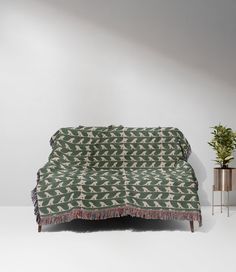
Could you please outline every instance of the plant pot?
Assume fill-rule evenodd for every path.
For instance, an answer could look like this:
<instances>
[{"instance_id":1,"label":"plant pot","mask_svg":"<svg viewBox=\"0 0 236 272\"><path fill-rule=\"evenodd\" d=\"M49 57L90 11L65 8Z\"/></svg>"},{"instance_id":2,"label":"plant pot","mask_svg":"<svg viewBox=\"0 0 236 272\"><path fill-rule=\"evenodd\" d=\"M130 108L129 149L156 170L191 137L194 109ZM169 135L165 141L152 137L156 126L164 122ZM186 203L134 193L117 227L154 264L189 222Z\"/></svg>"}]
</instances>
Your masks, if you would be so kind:
<instances>
[{"instance_id":1,"label":"plant pot","mask_svg":"<svg viewBox=\"0 0 236 272\"><path fill-rule=\"evenodd\" d=\"M214 168L214 190L217 191L231 191L232 189L232 183L233 177L235 174L235 168Z\"/></svg>"}]
</instances>

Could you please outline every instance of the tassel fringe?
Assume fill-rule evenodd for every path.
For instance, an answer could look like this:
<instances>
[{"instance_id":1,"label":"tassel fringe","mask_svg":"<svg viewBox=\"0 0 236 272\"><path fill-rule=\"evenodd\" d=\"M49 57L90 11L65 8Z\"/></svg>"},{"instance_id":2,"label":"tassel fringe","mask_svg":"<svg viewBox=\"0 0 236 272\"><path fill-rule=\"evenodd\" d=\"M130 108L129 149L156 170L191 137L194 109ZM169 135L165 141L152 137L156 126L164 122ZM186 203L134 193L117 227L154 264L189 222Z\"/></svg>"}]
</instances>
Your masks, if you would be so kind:
<instances>
[{"instance_id":1,"label":"tassel fringe","mask_svg":"<svg viewBox=\"0 0 236 272\"><path fill-rule=\"evenodd\" d=\"M36 220L38 224L42 225L53 224L57 224L71 221L75 219L98 220L106 219L110 218L121 217L129 215L133 217L138 217L146 219L151 219L172 220L176 219L179 220L198 221L201 227L202 222L201 211L188 211L190 212L182 211L160 210L142 209L130 206L102 209L90 210L85 210L81 208L73 209L72 211L50 216L45 216L41 217L39 213L38 205L37 200L36 187L32 192L32 199L35 207L34 212L36 216Z\"/></svg>"}]
</instances>

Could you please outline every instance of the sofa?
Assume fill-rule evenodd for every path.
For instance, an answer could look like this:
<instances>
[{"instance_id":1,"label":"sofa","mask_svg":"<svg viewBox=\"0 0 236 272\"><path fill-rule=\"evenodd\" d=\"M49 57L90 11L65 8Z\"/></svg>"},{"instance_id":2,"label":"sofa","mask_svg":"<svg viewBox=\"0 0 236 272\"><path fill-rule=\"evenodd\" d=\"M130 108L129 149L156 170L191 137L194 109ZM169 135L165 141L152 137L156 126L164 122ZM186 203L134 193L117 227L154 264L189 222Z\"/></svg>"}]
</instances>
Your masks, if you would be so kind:
<instances>
[{"instance_id":1,"label":"sofa","mask_svg":"<svg viewBox=\"0 0 236 272\"><path fill-rule=\"evenodd\" d=\"M52 137L50 141L52 151L46 164L37 172L37 183L32 193L32 197L39 233L43 225L52 224L57 224L71 221L75 219L100 220L116 217L127 216L138 217L148 219L173 220L186 220L190 222L190 230L194 232L194 221L198 221L201 226L202 220L198 193L198 183L193 169L187 160L191 151L190 145L180 130L172 127L165 127L147 128L115 126L111 125L107 127L88 127L84 126L63 128L59 129Z\"/></svg>"}]
</instances>

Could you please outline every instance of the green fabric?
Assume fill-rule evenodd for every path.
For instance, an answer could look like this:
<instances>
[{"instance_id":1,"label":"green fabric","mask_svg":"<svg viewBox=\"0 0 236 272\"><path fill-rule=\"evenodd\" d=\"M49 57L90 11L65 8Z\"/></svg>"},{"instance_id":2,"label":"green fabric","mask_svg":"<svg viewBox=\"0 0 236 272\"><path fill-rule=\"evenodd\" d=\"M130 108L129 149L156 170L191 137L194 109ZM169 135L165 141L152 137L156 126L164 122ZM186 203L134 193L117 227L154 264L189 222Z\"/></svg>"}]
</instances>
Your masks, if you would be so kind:
<instances>
[{"instance_id":1,"label":"green fabric","mask_svg":"<svg viewBox=\"0 0 236 272\"><path fill-rule=\"evenodd\" d=\"M120 126L98 127L81 127L75 128L63 128L56 132L51 139L52 150L47 164L38 171L38 183L35 190L37 201L36 205L40 222L44 218L72 212L75 210L94 211L111 208L130 207L146 210L156 210L182 212L200 212L199 198L197 193L198 185L192 168L187 161L191 150L189 144L181 132L175 128L129 128Z\"/></svg>"}]
</instances>

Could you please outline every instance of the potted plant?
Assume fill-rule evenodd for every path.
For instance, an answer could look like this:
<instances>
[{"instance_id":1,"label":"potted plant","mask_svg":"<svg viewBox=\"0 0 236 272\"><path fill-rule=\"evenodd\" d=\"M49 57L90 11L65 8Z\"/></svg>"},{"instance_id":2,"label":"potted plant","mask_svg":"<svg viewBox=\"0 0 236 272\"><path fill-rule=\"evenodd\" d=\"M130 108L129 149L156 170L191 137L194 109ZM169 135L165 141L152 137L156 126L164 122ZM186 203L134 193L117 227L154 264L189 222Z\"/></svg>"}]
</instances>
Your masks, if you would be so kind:
<instances>
[{"instance_id":1,"label":"potted plant","mask_svg":"<svg viewBox=\"0 0 236 272\"><path fill-rule=\"evenodd\" d=\"M220 124L211 128L213 128L212 134L214 138L208 143L213 149L216 153L216 157L215 161L219 164L220 167L214 169L214 180L215 190L228 191L232 189L232 168L229 167L229 163L234 159L233 153L236 148L236 133L232 129Z\"/></svg>"}]
</instances>

